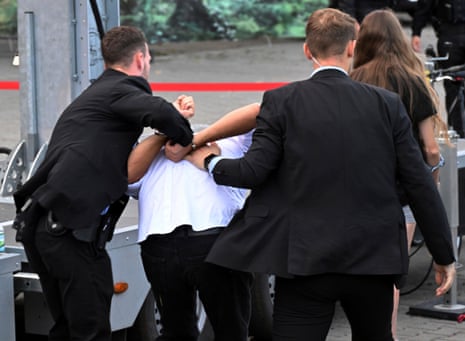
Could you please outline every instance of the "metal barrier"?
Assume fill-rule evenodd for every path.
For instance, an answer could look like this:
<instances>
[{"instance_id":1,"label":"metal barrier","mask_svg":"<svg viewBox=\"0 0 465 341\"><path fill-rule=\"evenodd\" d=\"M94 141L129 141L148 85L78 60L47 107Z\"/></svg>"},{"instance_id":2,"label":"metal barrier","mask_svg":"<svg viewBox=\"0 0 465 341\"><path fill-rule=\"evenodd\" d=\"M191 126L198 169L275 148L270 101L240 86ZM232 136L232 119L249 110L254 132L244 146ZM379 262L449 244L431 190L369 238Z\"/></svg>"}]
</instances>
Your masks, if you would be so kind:
<instances>
[{"instance_id":1,"label":"metal barrier","mask_svg":"<svg viewBox=\"0 0 465 341\"><path fill-rule=\"evenodd\" d=\"M448 217L453 241L458 241L454 244L454 253L457 260L458 258L458 252L457 245L461 237L458 232L459 220L459 172L461 169L465 170L465 139L455 139L450 143L443 140L439 140L441 152L445 160L445 166L441 168L439 189ZM465 304L458 302L457 295L457 279L448 293L444 297L438 298L410 307L409 314L439 318L459 321L465 312ZM463 266L457 262L456 267L458 272Z\"/></svg>"}]
</instances>

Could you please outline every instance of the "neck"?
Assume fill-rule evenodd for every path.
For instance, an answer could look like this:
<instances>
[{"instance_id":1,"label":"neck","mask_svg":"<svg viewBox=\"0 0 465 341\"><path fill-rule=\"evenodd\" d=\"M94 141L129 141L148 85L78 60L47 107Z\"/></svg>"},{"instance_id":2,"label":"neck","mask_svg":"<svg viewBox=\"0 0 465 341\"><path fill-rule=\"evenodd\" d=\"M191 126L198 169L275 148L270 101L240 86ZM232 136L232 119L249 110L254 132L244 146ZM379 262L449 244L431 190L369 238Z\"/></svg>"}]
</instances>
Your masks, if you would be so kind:
<instances>
[{"instance_id":1,"label":"neck","mask_svg":"<svg viewBox=\"0 0 465 341\"><path fill-rule=\"evenodd\" d=\"M127 70L125 68L115 65L109 67L108 68L118 71L122 73L128 74Z\"/></svg>"},{"instance_id":2,"label":"neck","mask_svg":"<svg viewBox=\"0 0 465 341\"><path fill-rule=\"evenodd\" d=\"M320 60L313 59L313 68L316 69L322 67L337 67L342 69L348 72L350 67L350 61L343 61L333 58L328 58L330 59Z\"/></svg>"}]
</instances>

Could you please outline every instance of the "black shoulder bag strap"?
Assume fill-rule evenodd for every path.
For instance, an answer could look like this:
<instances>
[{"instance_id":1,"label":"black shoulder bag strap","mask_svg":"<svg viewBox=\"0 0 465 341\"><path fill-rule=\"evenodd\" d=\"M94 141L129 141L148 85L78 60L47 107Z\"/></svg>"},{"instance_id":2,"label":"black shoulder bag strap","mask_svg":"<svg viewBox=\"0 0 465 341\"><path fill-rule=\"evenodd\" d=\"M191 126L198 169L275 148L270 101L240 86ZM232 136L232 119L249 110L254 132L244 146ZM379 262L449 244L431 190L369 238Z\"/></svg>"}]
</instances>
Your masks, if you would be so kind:
<instances>
[{"instance_id":1,"label":"black shoulder bag strap","mask_svg":"<svg viewBox=\"0 0 465 341\"><path fill-rule=\"evenodd\" d=\"M105 33L104 30L101 16L99 10L97 2L97 0L90 0L90 3L93 13L96 23L100 38L102 40Z\"/></svg>"}]
</instances>

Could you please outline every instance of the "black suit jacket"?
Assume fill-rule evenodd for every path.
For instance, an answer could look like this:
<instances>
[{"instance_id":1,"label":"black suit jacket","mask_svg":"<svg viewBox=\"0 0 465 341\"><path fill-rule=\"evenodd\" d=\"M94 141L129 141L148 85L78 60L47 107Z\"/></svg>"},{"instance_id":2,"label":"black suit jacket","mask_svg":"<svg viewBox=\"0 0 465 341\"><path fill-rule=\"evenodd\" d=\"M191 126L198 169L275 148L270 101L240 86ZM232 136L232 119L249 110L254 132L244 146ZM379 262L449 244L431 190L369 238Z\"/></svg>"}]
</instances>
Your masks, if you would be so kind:
<instances>
[{"instance_id":1,"label":"black suit jacket","mask_svg":"<svg viewBox=\"0 0 465 341\"><path fill-rule=\"evenodd\" d=\"M337 69L318 71L311 79L298 82L265 93L251 147L242 159L225 159L218 162L213 171L216 183L253 189L244 207L234 218L216 242L207 259L211 262L235 269L276 274L281 276L308 275L327 273L398 275L407 273L408 260L404 218L396 190L396 178L404 186L419 225L436 262L440 264L448 264L454 261L449 225L441 199L412 134L410 122L399 96L382 89L353 81L344 73Z\"/></svg>"},{"instance_id":2,"label":"black suit jacket","mask_svg":"<svg viewBox=\"0 0 465 341\"><path fill-rule=\"evenodd\" d=\"M127 188L127 161L129 153L145 126L156 128L185 146L192 141L192 132L189 124L170 103L159 97L153 96L149 84L144 78L132 76L110 69L104 72L96 81L68 106L58 120L52 134L45 159L31 179L24 184L14 195L16 205L18 209L22 207L27 198L32 197L37 200L42 207L52 210L58 220L70 229L80 229L89 227L99 222L101 212L124 194Z\"/></svg>"}]
</instances>

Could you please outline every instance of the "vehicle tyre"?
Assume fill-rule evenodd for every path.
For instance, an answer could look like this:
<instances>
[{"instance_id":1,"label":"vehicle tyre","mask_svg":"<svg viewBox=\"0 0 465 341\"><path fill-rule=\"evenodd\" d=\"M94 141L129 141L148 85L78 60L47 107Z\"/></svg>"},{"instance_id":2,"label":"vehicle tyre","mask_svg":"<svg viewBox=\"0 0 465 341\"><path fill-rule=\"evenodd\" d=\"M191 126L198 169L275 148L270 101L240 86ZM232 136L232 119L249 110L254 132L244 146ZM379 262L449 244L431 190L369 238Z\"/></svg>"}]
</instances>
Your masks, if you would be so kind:
<instances>
[{"instance_id":1,"label":"vehicle tyre","mask_svg":"<svg viewBox=\"0 0 465 341\"><path fill-rule=\"evenodd\" d=\"M0 147L0 154L4 154L9 155L11 153L11 149L6 147Z\"/></svg>"},{"instance_id":2,"label":"vehicle tyre","mask_svg":"<svg viewBox=\"0 0 465 341\"><path fill-rule=\"evenodd\" d=\"M132 327L128 328L126 337L127 341L135 341L139 340L144 341L154 341L159 335L156 325L160 321L156 321L155 314L155 308L156 306L153 294L150 290L140 310Z\"/></svg>"},{"instance_id":3,"label":"vehicle tyre","mask_svg":"<svg viewBox=\"0 0 465 341\"><path fill-rule=\"evenodd\" d=\"M127 341L127 329L123 329L121 330L113 331L111 335L111 340L114 341Z\"/></svg>"},{"instance_id":4,"label":"vehicle tyre","mask_svg":"<svg viewBox=\"0 0 465 341\"><path fill-rule=\"evenodd\" d=\"M159 313L152 291L149 292L134 323L132 327L127 330L126 341L154 341L160 335L162 327ZM202 304L199 299L197 300L198 306L198 327L200 331L199 341L214 341L214 335Z\"/></svg>"},{"instance_id":5,"label":"vehicle tyre","mask_svg":"<svg viewBox=\"0 0 465 341\"><path fill-rule=\"evenodd\" d=\"M274 276L256 273L255 276L252 292L252 313L249 328L249 335L252 336L254 341L270 341L272 334L272 315L273 309L274 287Z\"/></svg>"},{"instance_id":6,"label":"vehicle tyre","mask_svg":"<svg viewBox=\"0 0 465 341\"><path fill-rule=\"evenodd\" d=\"M11 149L4 147L0 147L0 172L6 168L9 155L11 153Z\"/></svg>"}]
</instances>

